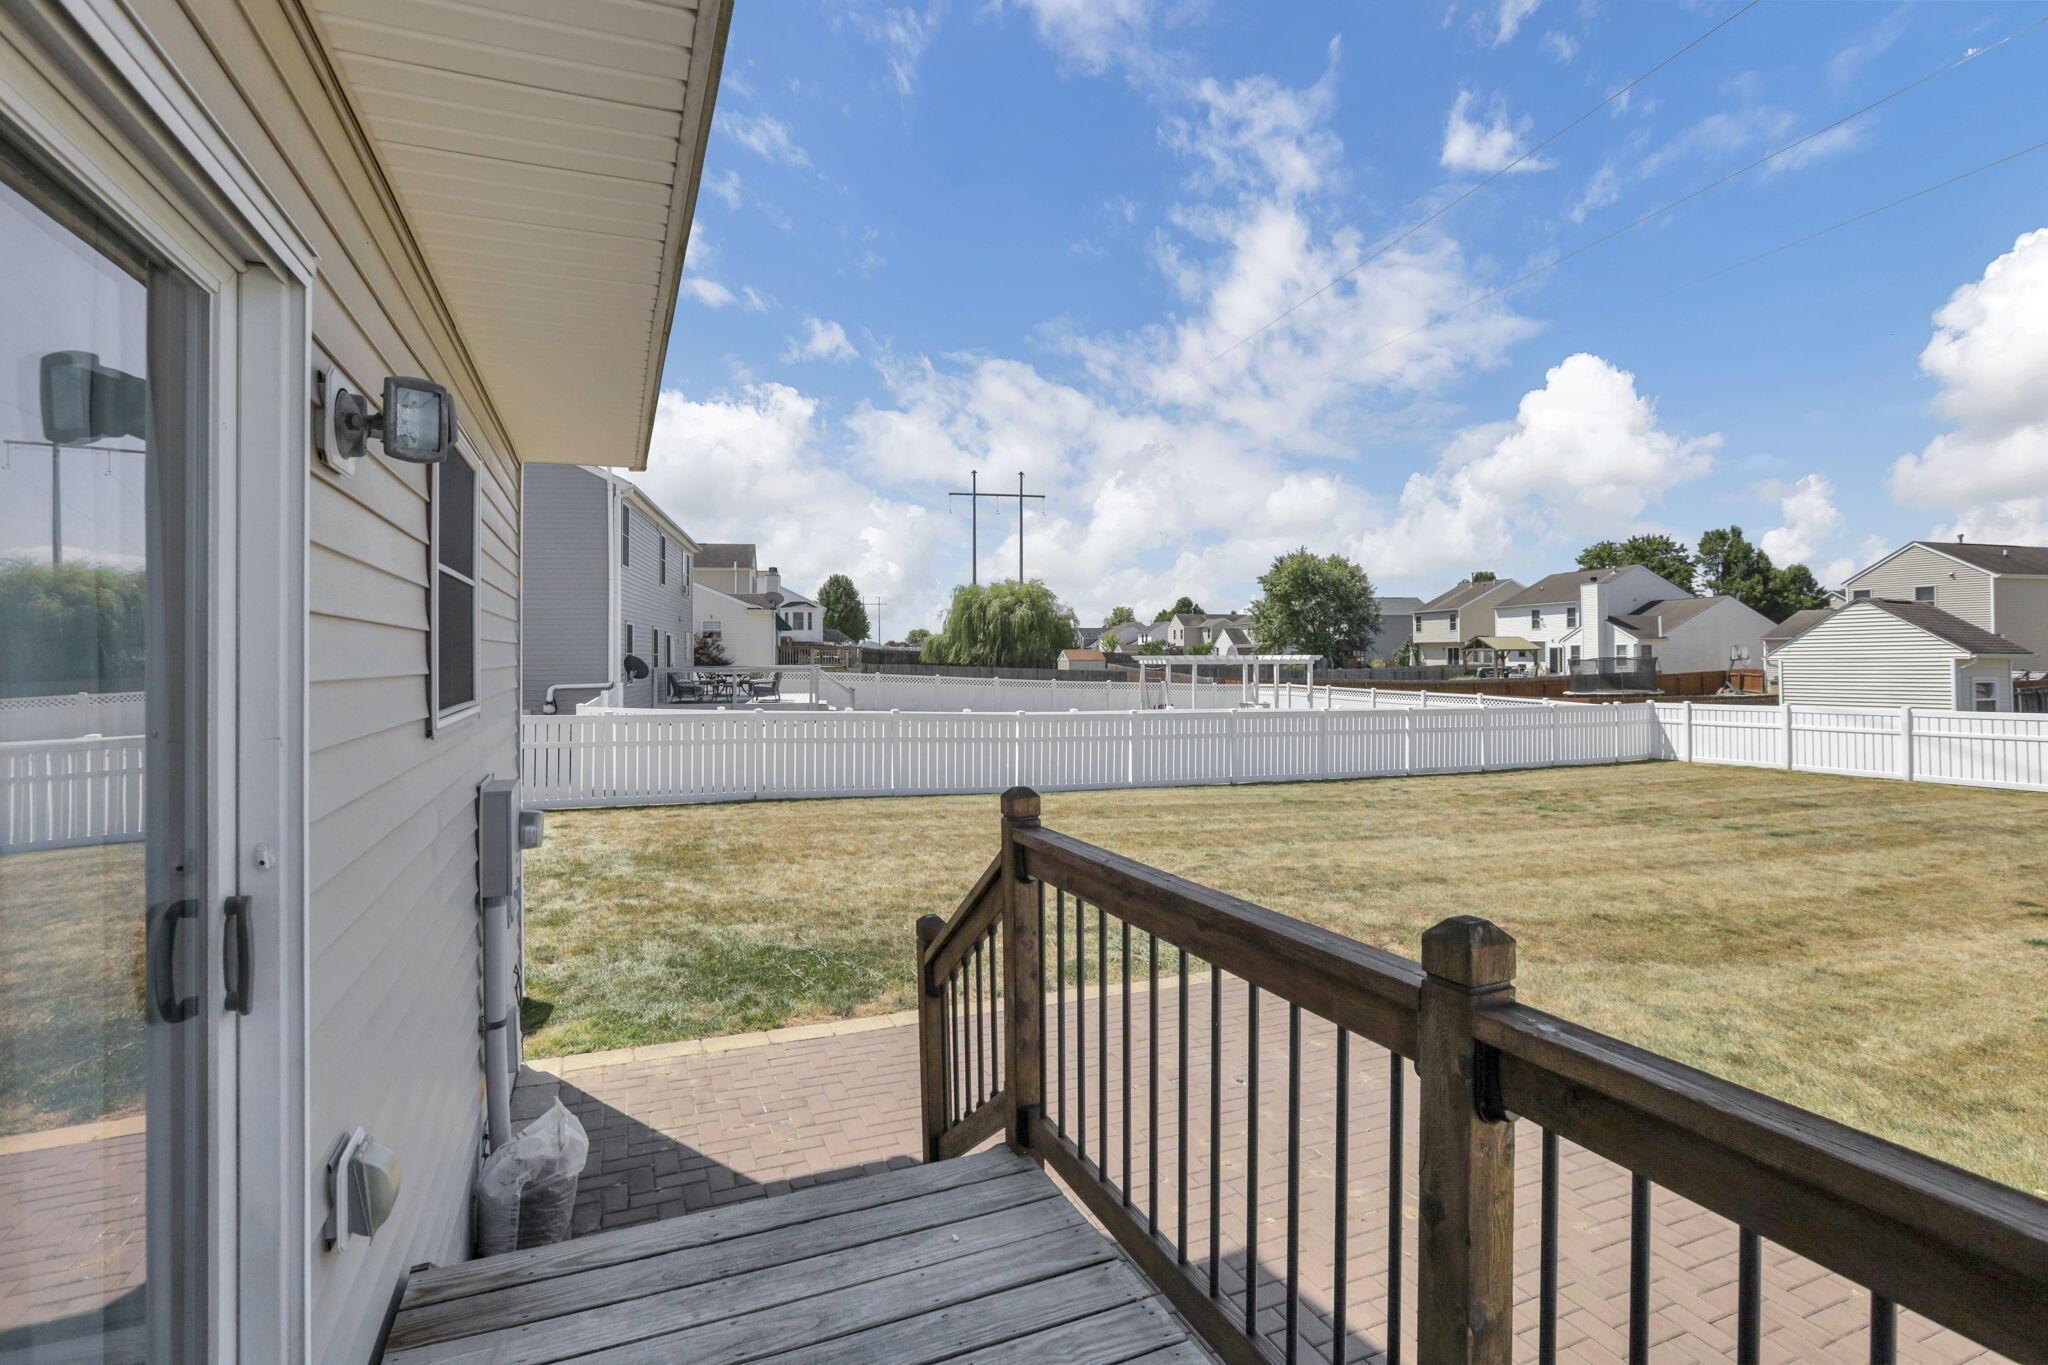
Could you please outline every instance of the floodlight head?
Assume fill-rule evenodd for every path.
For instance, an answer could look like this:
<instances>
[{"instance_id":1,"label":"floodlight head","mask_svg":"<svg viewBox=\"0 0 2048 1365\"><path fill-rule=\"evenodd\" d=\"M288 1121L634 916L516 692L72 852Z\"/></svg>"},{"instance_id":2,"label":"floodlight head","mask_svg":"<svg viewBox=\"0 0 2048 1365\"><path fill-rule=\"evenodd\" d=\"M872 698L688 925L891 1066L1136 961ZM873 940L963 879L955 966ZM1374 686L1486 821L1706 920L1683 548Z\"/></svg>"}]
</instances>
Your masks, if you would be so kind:
<instances>
[{"instance_id":1,"label":"floodlight head","mask_svg":"<svg viewBox=\"0 0 2048 1365\"><path fill-rule=\"evenodd\" d=\"M453 398L445 387L424 379L392 376L384 380L384 410L376 422L387 456L412 463L437 463L446 458L457 440L458 427Z\"/></svg>"}]
</instances>

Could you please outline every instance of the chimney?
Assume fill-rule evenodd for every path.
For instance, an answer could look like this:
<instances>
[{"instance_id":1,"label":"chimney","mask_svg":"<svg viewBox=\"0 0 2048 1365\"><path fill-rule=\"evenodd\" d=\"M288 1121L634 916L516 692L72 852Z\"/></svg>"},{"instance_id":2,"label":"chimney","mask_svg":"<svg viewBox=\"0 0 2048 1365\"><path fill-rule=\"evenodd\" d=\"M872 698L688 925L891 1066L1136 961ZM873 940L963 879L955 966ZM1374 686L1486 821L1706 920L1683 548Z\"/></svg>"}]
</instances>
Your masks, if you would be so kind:
<instances>
[{"instance_id":1,"label":"chimney","mask_svg":"<svg viewBox=\"0 0 2048 1365\"><path fill-rule=\"evenodd\" d=\"M1956 536L1957 543L1960 544L1964 542L1964 534L1959 532Z\"/></svg>"}]
</instances>

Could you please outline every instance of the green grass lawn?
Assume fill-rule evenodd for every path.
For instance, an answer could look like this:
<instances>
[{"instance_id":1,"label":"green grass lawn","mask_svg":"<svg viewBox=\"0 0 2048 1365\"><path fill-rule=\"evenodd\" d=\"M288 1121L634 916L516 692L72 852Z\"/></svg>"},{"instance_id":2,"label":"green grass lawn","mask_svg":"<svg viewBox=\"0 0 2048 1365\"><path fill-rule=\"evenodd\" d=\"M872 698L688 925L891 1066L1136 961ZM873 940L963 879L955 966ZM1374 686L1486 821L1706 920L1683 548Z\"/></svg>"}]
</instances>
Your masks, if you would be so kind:
<instances>
[{"instance_id":1,"label":"green grass lawn","mask_svg":"<svg viewBox=\"0 0 2048 1365\"><path fill-rule=\"evenodd\" d=\"M1061 794L1044 797L1046 825L1411 957L1426 926L1453 913L1487 914L1518 937L1523 1001L2034 1191L2048 1192L2048 864L2048 797L1669 763L1359 782ZM914 919L951 910L996 847L994 797L768 803L554 813L545 847L528 858L529 1053L548 1056L903 1009L913 1004Z\"/></svg>"}]
</instances>

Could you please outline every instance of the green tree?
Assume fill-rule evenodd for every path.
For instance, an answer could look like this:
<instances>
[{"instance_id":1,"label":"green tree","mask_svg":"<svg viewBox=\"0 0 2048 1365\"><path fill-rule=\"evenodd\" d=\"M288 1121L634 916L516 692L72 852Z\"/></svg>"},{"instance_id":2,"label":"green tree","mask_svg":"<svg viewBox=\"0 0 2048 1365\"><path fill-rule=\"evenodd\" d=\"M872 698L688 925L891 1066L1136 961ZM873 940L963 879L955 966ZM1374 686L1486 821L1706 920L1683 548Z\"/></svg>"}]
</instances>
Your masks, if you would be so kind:
<instances>
[{"instance_id":1,"label":"green tree","mask_svg":"<svg viewBox=\"0 0 2048 1365\"><path fill-rule=\"evenodd\" d=\"M910 630L905 637L905 643L914 646L922 646L926 640L930 638L932 633L929 629L922 627L917 627Z\"/></svg>"},{"instance_id":2,"label":"green tree","mask_svg":"<svg viewBox=\"0 0 2048 1365\"><path fill-rule=\"evenodd\" d=\"M1497 581L1498 575L1493 571L1487 570L1473 571L1468 577L1467 581L1474 583L1490 582Z\"/></svg>"},{"instance_id":3,"label":"green tree","mask_svg":"<svg viewBox=\"0 0 2048 1365\"><path fill-rule=\"evenodd\" d=\"M1381 614L1374 588L1362 568L1339 555L1317 556L1305 548L1279 556L1259 582L1263 594L1251 607L1252 631L1261 652L1314 654L1334 663L1344 652L1368 646L1381 627Z\"/></svg>"},{"instance_id":4,"label":"green tree","mask_svg":"<svg viewBox=\"0 0 2048 1365\"><path fill-rule=\"evenodd\" d=\"M1693 555L1682 543L1669 536L1660 534L1639 534L1622 541L1604 540L1587 547L1577 558L1578 567L1592 569L1625 567L1640 564L1686 592L1693 592L1697 563Z\"/></svg>"},{"instance_id":5,"label":"green tree","mask_svg":"<svg viewBox=\"0 0 2048 1365\"><path fill-rule=\"evenodd\" d=\"M1164 641L1146 641L1137 648L1136 654L1148 656L1156 656L1165 655L1173 652Z\"/></svg>"},{"instance_id":6,"label":"green tree","mask_svg":"<svg viewBox=\"0 0 2048 1365\"><path fill-rule=\"evenodd\" d=\"M1172 606L1160 610L1153 619L1154 623L1168 620L1177 615L1201 615L1206 614L1201 606L1187 595L1181 595Z\"/></svg>"},{"instance_id":7,"label":"green tree","mask_svg":"<svg viewBox=\"0 0 2048 1365\"><path fill-rule=\"evenodd\" d=\"M870 623L858 590L848 576L835 573L825 580L819 592L819 601L824 611L824 624L827 629L837 630L855 643L867 639L870 632Z\"/></svg>"},{"instance_id":8,"label":"green tree","mask_svg":"<svg viewBox=\"0 0 2048 1365\"><path fill-rule=\"evenodd\" d=\"M1129 605L1120 605L1110 609L1103 621L1103 629L1105 634L1122 624L1129 623L1136 624L1136 615Z\"/></svg>"},{"instance_id":9,"label":"green tree","mask_svg":"<svg viewBox=\"0 0 2048 1365\"><path fill-rule=\"evenodd\" d=\"M720 637L706 633L698 633L693 637L692 662L698 667L722 667L731 665L731 659L724 648Z\"/></svg>"},{"instance_id":10,"label":"green tree","mask_svg":"<svg viewBox=\"0 0 2048 1365\"><path fill-rule=\"evenodd\" d=\"M1075 646L1077 638L1073 615L1042 582L1007 580L987 585L963 585L956 587L941 631L925 640L920 657L926 662L962 665L1052 668L1061 650Z\"/></svg>"},{"instance_id":11,"label":"green tree","mask_svg":"<svg viewBox=\"0 0 2048 1365\"><path fill-rule=\"evenodd\" d=\"M1808 568L1800 563L1779 568L1761 548L1748 540L1741 527L1733 525L1704 532L1699 543L1703 593L1732 596L1774 621L1782 621L1797 611L1827 606L1827 594Z\"/></svg>"},{"instance_id":12,"label":"green tree","mask_svg":"<svg viewBox=\"0 0 2048 1365\"><path fill-rule=\"evenodd\" d=\"M0 638L9 646L0 652L0 697L62 692L131 690L142 687L145 655L144 628L146 577L142 571L81 563L50 564L24 559L0 560Z\"/></svg>"}]
</instances>

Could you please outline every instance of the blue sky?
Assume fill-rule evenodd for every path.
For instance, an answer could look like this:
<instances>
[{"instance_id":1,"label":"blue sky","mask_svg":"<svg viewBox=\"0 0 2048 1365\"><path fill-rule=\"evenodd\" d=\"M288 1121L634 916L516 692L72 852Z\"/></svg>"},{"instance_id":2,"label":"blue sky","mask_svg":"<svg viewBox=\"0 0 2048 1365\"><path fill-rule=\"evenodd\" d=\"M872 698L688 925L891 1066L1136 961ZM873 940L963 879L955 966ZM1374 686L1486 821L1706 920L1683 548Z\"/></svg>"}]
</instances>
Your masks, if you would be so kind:
<instances>
[{"instance_id":1,"label":"blue sky","mask_svg":"<svg viewBox=\"0 0 2048 1365\"><path fill-rule=\"evenodd\" d=\"M1732 520L1832 581L1885 545L1922 534L2048 540L2048 231L2048 149L1701 284L1688 281L2048 138L2048 24L2020 36L1638 228L1479 304L1488 292L2048 14L2041 4L1603 4L1558 0L1444 4L1042 0L910 4L777 2L738 7L646 482L701 539L754 539L800 588L840 570L886 601L886 633L932 624L969 563L967 512L944 495L979 469L984 486L1014 487L1019 469L1049 501L1027 516L1026 565L1088 619L1121 602L1147 614L1186 591L1214 610L1243 605L1274 555L1299 545L1358 558L1384 593L1434 594L1474 567L1527 578L1567 565L1586 541L1654 528L1687 538ZM1630 92L1382 254L1378 249L1730 15L1732 21ZM982 514L982 576L1015 573L1015 515L997 504Z\"/></svg>"}]
</instances>

